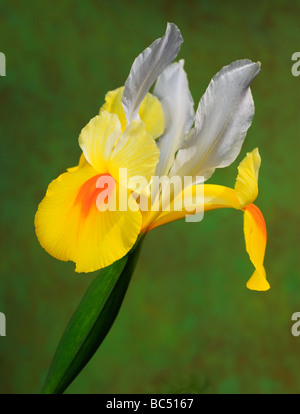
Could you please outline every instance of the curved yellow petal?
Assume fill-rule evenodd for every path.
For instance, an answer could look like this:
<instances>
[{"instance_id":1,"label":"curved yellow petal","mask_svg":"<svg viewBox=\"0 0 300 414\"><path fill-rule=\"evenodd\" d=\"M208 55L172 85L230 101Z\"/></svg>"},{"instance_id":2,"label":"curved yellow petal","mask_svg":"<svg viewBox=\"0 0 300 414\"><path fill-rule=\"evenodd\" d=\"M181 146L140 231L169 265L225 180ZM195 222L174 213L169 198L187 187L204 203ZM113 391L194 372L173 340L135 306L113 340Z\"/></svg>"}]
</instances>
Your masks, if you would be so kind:
<instances>
[{"instance_id":1,"label":"curved yellow petal","mask_svg":"<svg viewBox=\"0 0 300 414\"><path fill-rule=\"evenodd\" d=\"M164 131L165 124L165 120L163 111L162 106L158 99L154 96L152 94L148 93L142 102L139 111L139 115L141 120L145 123L147 132L151 134L154 139L158 138ZM124 86L119 88L114 90L107 93L105 97L105 103L101 108L99 114L105 111L112 113L117 114L121 124L122 133L126 128L126 119L124 109L121 101L124 90Z\"/></svg>"},{"instance_id":2,"label":"curved yellow petal","mask_svg":"<svg viewBox=\"0 0 300 414\"><path fill-rule=\"evenodd\" d=\"M234 208L244 211L244 233L246 246L246 250L255 268L255 271L247 283L247 287L252 290L265 291L271 288L266 278L266 273L263 265L266 246L267 236L265 222L261 212L251 201L257 197L258 190L257 179L261 160L257 148L244 158L238 169L238 176L236 181L235 190L222 186L205 184L197 185L187 188L178 196L173 200L169 206L171 211L150 212L143 212L143 230L148 231L154 228L162 225L185 217L193 213L190 207L195 207L195 212L201 212L201 205L195 204L196 194L197 189L203 187L203 212L221 208Z\"/></svg>"},{"instance_id":3,"label":"curved yellow petal","mask_svg":"<svg viewBox=\"0 0 300 414\"><path fill-rule=\"evenodd\" d=\"M109 162L109 173L119 182L123 185L134 190L139 190L136 187L137 183L141 183L140 189L144 188L154 174L159 158L159 150L152 136L146 131L145 125L141 120L136 120L131 122L124 132L121 136L112 152ZM126 174L120 173L120 169L126 169Z\"/></svg>"},{"instance_id":4,"label":"curved yellow petal","mask_svg":"<svg viewBox=\"0 0 300 414\"><path fill-rule=\"evenodd\" d=\"M196 211L208 211L223 208L232 208L239 209L240 205L234 190L224 186L205 184L200 184L187 188L173 200L169 207L169 211L162 211L150 225L149 230L167 223L184 218L189 215L193 214L192 207L196 213ZM197 191L203 194L203 206L195 204ZM144 213L143 227L147 226L148 219L148 215ZM181 211L179 210L182 205Z\"/></svg>"},{"instance_id":5,"label":"curved yellow petal","mask_svg":"<svg viewBox=\"0 0 300 414\"><path fill-rule=\"evenodd\" d=\"M252 290L263 291L270 289L270 285L266 279L266 273L263 264L266 246L267 234L265 222L262 214L258 207L253 204L251 204L245 208L244 215L244 233L246 246L246 250L249 255L251 261L256 269L252 276L247 283L247 287Z\"/></svg>"},{"instance_id":6,"label":"curved yellow petal","mask_svg":"<svg viewBox=\"0 0 300 414\"><path fill-rule=\"evenodd\" d=\"M79 144L87 161L99 172L108 171L108 160L115 144L121 133L121 125L117 115L102 110L101 114L91 119L90 121L82 130L79 137Z\"/></svg>"},{"instance_id":7,"label":"curved yellow petal","mask_svg":"<svg viewBox=\"0 0 300 414\"><path fill-rule=\"evenodd\" d=\"M242 207L246 206L250 204L257 198L258 192L258 177L261 160L259 153L257 148L251 152L247 154L240 164L238 168L238 173L235 185L235 190Z\"/></svg>"},{"instance_id":8,"label":"curved yellow petal","mask_svg":"<svg viewBox=\"0 0 300 414\"><path fill-rule=\"evenodd\" d=\"M117 183L107 174L100 174L92 167L88 165L75 171L67 172L61 175L49 185L46 195L40 204L35 217L36 234L42 247L51 255L60 260L66 261L70 260L76 263L76 272L91 272L107 266L124 256L134 244L140 231L142 218L140 211L127 209L127 211L99 211L99 196L103 195L105 187L99 186L99 178L105 176L111 179L113 184ZM120 196L118 185L111 185L109 191L112 201L115 197L117 208ZM123 189L128 200L130 193L127 189ZM104 207L105 197L101 202Z\"/></svg>"},{"instance_id":9,"label":"curved yellow petal","mask_svg":"<svg viewBox=\"0 0 300 414\"><path fill-rule=\"evenodd\" d=\"M217 185L201 184L204 188L204 211L207 211L222 208L231 207L236 209L240 209L251 203L257 197L258 191L258 185L257 183L259 170L261 159L257 148L248 153L238 167L238 175L236 180L235 189ZM195 185L186 189L171 203L170 210L172 211L165 211L160 214L150 226L151 229L172 221L186 217L187 210L177 211L176 205L181 203L181 200L185 200L187 206L193 206L194 204L196 189L199 188L199 185Z\"/></svg>"}]
</instances>

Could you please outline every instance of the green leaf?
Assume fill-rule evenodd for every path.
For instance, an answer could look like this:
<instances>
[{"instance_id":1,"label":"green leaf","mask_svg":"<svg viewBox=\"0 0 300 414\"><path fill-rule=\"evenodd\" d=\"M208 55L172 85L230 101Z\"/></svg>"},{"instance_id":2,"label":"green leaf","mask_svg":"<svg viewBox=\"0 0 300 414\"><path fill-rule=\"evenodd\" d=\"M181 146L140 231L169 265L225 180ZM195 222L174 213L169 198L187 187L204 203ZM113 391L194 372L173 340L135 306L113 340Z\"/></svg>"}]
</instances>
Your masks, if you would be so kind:
<instances>
[{"instance_id":1,"label":"green leaf","mask_svg":"<svg viewBox=\"0 0 300 414\"><path fill-rule=\"evenodd\" d=\"M100 346L110 329L117 315L128 287L139 253L142 243L142 237L136 243L132 250L124 257L106 268L102 269L100 273L91 284L72 317L62 337L57 349L48 374L44 388L43 393L48 394L58 394L63 393L68 386L80 372Z\"/></svg>"}]
</instances>

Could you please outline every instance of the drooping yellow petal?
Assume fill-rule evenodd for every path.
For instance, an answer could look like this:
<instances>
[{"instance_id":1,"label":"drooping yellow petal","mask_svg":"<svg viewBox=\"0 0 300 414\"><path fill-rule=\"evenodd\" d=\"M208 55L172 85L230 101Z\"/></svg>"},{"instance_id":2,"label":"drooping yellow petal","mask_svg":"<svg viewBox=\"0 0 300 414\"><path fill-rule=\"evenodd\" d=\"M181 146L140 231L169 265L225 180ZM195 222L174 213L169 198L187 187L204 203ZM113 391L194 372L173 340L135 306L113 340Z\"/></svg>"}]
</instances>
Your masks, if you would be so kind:
<instances>
[{"instance_id":1,"label":"drooping yellow petal","mask_svg":"<svg viewBox=\"0 0 300 414\"><path fill-rule=\"evenodd\" d=\"M134 190L138 190L135 185L143 180L144 182L140 189L144 188L154 174L159 158L159 150L152 136L146 131L145 124L139 120L135 120L129 125L121 136L112 152L109 162L109 173L119 182L123 185ZM126 169L126 175L120 174L120 169Z\"/></svg>"},{"instance_id":2,"label":"drooping yellow petal","mask_svg":"<svg viewBox=\"0 0 300 414\"><path fill-rule=\"evenodd\" d=\"M235 186L235 190L242 207L246 206L250 204L257 198L258 192L258 177L261 160L259 153L257 148L251 152L247 154L240 164L238 168L238 173Z\"/></svg>"},{"instance_id":3,"label":"drooping yellow petal","mask_svg":"<svg viewBox=\"0 0 300 414\"><path fill-rule=\"evenodd\" d=\"M245 208L244 217L244 233L246 246L246 250L249 255L251 261L256 269L252 276L247 283L247 287L252 290L263 291L270 289L270 285L266 279L266 273L263 265L267 238L267 234L265 222L262 214L258 207L253 204L251 204Z\"/></svg>"},{"instance_id":4,"label":"drooping yellow petal","mask_svg":"<svg viewBox=\"0 0 300 414\"><path fill-rule=\"evenodd\" d=\"M159 101L156 97L149 93L148 93L142 102L139 111L139 115L141 120L145 123L147 132L151 134L154 139L158 138L163 133L165 125L165 120L163 110L161 105ZM112 113L117 114L121 123L122 133L126 127L126 119L124 109L121 101L124 90L124 86L119 88L114 90L107 93L105 97L105 103L101 108L99 114L105 111Z\"/></svg>"},{"instance_id":5,"label":"drooping yellow petal","mask_svg":"<svg viewBox=\"0 0 300 414\"><path fill-rule=\"evenodd\" d=\"M102 110L101 114L91 119L89 123L83 128L79 137L79 144L87 161L99 172L104 172L108 170L108 160L115 144L121 133L121 125L117 115Z\"/></svg>"},{"instance_id":6,"label":"drooping yellow petal","mask_svg":"<svg viewBox=\"0 0 300 414\"><path fill-rule=\"evenodd\" d=\"M140 231L142 218L140 211L130 211L118 211L119 193L119 187L109 174L100 174L92 167L88 165L74 171L65 173L61 175L49 185L46 195L40 204L35 217L36 234L43 248L50 254L60 260L66 261L70 260L76 263L76 272L91 272L107 266L124 256L134 244ZM117 211L100 211L99 202L104 206L109 193L110 200L116 200ZM110 187L99 186L99 178L110 178ZM128 190L123 188L127 201L130 194ZM105 196L101 202L101 197L105 191Z\"/></svg>"},{"instance_id":7,"label":"drooping yellow petal","mask_svg":"<svg viewBox=\"0 0 300 414\"><path fill-rule=\"evenodd\" d=\"M193 213L190 208L178 208L183 206L194 207L196 212L201 212L201 206L195 204L195 194L197 189L201 186L204 188L203 206L203 212L221 208L232 208L244 211L244 230L246 249L251 261L256 269L252 276L247 283L247 287L252 290L264 291L269 289L270 285L266 279L266 273L263 264L266 246L267 235L265 222L261 212L252 202L257 196L258 190L257 182L260 163L260 158L257 148L244 158L240 165L235 187L234 189L216 185L195 185L186 189L170 203L170 211L150 212L143 212L143 223L142 228L149 231L154 228L173 221L184 218Z\"/></svg>"},{"instance_id":8,"label":"drooping yellow petal","mask_svg":"<svg viewBox=\"0 0 300 414\"><path fill-rule=\"evenodd\" d=\"M172 201L169 208L170 211L162 211L150 226L149 230L162 225L185 217L193 214L193 207L195 212L206 211L223 208L232 208L239 209L240 205L234 190L224 186L205 184L200 184L187 188ZM203 194L202 202L203 200L203 206L199 205L195 202L197 200L196 196L197 190L200 195ZM143 227L147 226L148 219L147 214L143 214L144 219L143 222ZM182 209L180 211L181 205Z\"/></svg>"}]
</instances>

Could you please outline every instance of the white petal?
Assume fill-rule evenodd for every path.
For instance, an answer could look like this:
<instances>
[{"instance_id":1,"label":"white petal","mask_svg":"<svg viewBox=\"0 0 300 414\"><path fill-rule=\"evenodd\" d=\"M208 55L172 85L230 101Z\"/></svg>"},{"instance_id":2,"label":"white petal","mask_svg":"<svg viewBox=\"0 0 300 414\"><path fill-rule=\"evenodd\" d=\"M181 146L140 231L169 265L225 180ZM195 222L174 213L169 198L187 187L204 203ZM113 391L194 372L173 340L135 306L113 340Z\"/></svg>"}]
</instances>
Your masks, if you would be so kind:
<instances>
[{"instance_id":1,"label":"white petal","mask_svg":"<svg viewBox=\"0 0 300 414\"><path fill-rule=\"evenodd\" d=\"M189 132L194 120L195 115L193 99L189 90L188 82L186 73L183 68L184 61L182 60L178 63L174 63L168 66L158 78L153 94L158 97L163 107L165 118L165 132L158 142L158 146L160 150L160 159L156 169L156 175L161 176L167 174L174 161L175 154L182 143L185 135Z\"/></svg>"},{"instance_id":2,"label":"white petal","mask_svg":"<svg viewBox=\"0 0 300 414\"><path fill-rule=\"evenodd\" d=\"M142 101L157 78L167 65L169 65L176 57L180 49L183 40L180 32L176 25L168 23L165 35L161 38L157 39L136 58L132 66L128 77L125 83L125 87L122 99L122 102L128 123L135 119L138 119L138 111Z\"/></svg>"},{"instance_id":3,"label":"white petal","mask_svg":"<svg viewBox=\"0 0 300 414\"><path fill-rule=\"evenodd\" d=\"M254 105L250 87L251 82L260 70L260 63L254 63L248 60L240 60L222 68L214 77L200 101L196 114L195 125L182 148L178 151L176 159L171 171L172 175L189 176L204 176L205 180L209 178L216 168L225 167L231 164L239 154L247 131L251 124L254 113Z\"/></svg>"}]
</instances>

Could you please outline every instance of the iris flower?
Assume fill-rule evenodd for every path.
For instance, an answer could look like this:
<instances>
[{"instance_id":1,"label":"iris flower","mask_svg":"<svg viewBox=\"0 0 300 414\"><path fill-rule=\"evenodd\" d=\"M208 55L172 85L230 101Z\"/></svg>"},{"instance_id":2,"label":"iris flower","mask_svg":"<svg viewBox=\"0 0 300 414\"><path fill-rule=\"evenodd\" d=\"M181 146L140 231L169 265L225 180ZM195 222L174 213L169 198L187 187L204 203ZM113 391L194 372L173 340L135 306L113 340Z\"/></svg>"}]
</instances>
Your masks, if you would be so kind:
<instances>
[{"instance_id":1,"label":"iris flower","mask_svg":"<svg viewBox=\"0 0 300 414\"><path fill-rule=\"evenodd\" d=\"M173 24L168 24L165 35L155 41L135 59L124 87L108 92L99 113L82 130L79 137L79 146L83 150L78 165L68 170L50 183L46 195L40 204L35 219L36 233L42 247L55 258L76 263L76 272L91 272L110 265L128 253L140 236L161 225L191 215L189 204L197 210L193 198L199 189L204 192L204 211L222 208L232 208L243 211L246 248L255 271L246 286L254 290L269 290L263 263L266 244L266 226L261 212L253 203L258 193L258 175L260 164L260 157L257 149L248 154L240 164L234 189L203 182L211 177L215 169L228 166L237 158L254 114L254 104L249 85L260 70L260 64L245 60L240 60L222 68L212 79L195 112L183 60L173 63L183 42L179 29ZM164 195L163 186L150 186L154 177L191 177L189 184L179 192L172 191L167 210L163 209ZM122 197L122 208L112 209L102 208L111 199L117 200L117 206ZM141 209L139 201L144 197L151 205L147 212ZM185 199L185 208L178 210L177 205L181 199ZM144 177L146 185L138 185L139 177ZM119 173L126 169L126 177ZM153 92L148 92L156 81Z\"/></svg>"}]
</instances>

